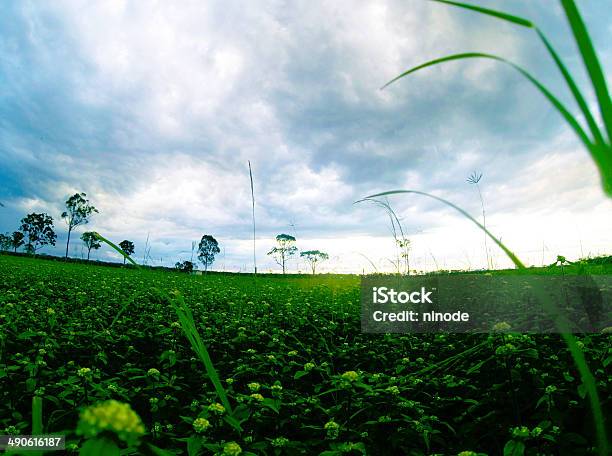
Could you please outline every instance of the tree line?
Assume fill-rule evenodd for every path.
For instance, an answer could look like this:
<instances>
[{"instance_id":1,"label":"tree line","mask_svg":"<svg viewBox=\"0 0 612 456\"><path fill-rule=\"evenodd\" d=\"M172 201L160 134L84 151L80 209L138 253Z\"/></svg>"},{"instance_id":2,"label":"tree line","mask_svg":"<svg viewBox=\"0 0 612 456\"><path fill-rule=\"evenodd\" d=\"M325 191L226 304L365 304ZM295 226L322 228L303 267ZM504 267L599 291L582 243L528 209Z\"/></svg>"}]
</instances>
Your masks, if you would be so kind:
<instances>
[{"instance_id":1,"label":"tree line","mask_svg":"<svg viewBox=\"0 0 612 456\"><path fill-rule=\"evenodd\" d=\"M22 247L26 253L35 255L38 250L47 245L55 246L57 238L53 217L45 213L37 213L33 212L21 219L19 228L12 233L0 234L0 249L16 251ZM65 202L66 211L62 212L61 217L67 225L67 236L65 254L65 258L68 258L72 232L78 227L89 223L90 219L94 214L99 213L98 209L90 203L86 194L81 192L70 196ZM276 244L268 253L282 269L283 274L286 274L287 262L298 253L295 237L287 234L278 234L276 238ZM198 243L197 258L202 263L205 273L214 262L216 255L221 251L217 240L211 235L205 234ZM309 264L312 274L316 274L317 266L330 258L328 254L318 250L301 251L299 255ZM95 231L86 231L81 234L80 238L87 250L87 260L89 260L91 251L99 249L101 245L100 239ZM118 244L124 254L124 265L128 256L134 254L135 246L133 242L128 240L123 240ZM195 267L192 261L180 261L175 264L176 269L183 272L192 272Z\"/></svg>"}]
</instances>

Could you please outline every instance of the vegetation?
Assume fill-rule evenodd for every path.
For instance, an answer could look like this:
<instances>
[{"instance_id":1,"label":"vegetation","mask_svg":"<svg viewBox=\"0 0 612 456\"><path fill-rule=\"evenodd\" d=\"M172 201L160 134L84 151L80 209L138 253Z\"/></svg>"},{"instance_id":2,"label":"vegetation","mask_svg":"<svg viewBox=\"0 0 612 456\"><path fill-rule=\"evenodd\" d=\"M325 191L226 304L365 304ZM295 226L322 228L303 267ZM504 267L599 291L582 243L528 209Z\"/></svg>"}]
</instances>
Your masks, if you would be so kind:
<instances>
[{"instance_id":1,"label":"vegetation","mask_svg":"<svg viewBox=\"0 0 612 456\"><path fill-rule=\"evenodd\" d=\"M187 260L182 262L177 262L175 265L176 269L180 272L191 273L194 269L194 264L190 261Z\"/></svg>"},{"instance_id":2,"label":"vegetation","mask_svg":"<svg viewBox=\"0 0 612 456\"><path fill-rule=\"evenodd\" d=\"M198 258L203 265L206 273L209 266L213 264L216 254L220 253L220 249L217 241L213 236L209 235L203 235L198 247Z\"/></svg>"},{"instance_id":3,"label":"vegetation","mask_svg":"<svg viewBox=\"0 0 612 456\"><path fill-rule=\"evenodd\" d=\"M90 253L92 249L96 250L100 248L101 244L96 236L95 232L86 232L81 235L81 239L85 245L87 249L87 260L91 259L90 258Z\"/></svg>"},{"instance_id":4,"label":"vegetation","mask_svg":"<svg viewBox=\"0 0 612 456\"><path fill-rule=\"evenodd\" d=\"M22 219L20 230L23 234L25 242L26 250L29 253L35 254L37 250L46 245L55 245L57 235L54 231L53 219L48 214L42 213L31 213Z\"/></svg>"},{"instance_id":5,"label":"vegetation","mask_svg":"<svg viewBox=\"0 0 612 456\"><path fill-rule=\"evenodd\" d=\"M81 225L89 223L89 218L93 213L97 213L99 211L92 205L90 205L85 193L77 193L68 198L65 204L67 210L61 214L62 217L66 222L68 226L68 232L65 257L68 257L69 246L71 233L73 229Z\"/></svg>"},{"instance_id":6,"label":"vegetation","mask_svg":"<svg viewBox=\"0 0 612 456\"><path fill-rule=\"evenodd\" d=\"M273 257L274 260L281 266L283 275L286 273L286 263L291 257L295 256L298 250L295 245L296 239L295 237L287 234L280 234L276 236L277 246L273 247L267 254Z\"/></svg>"},{"instance_id":7,"label":"vegetation","mask_svg":"<svg viewBox=\"0 0 612 456\"><path fill-rule=\"evenodd\" d=\"M317 274L316 273L316 269L317 265L329 259L329 255L327 253L316 250L311 250L307 251L300 252L301 257L306 259L310 266L313 275Z\"/></svg>"},{"instance_id":8,"label":"vegetation","mask_svg":"<svg viewBox=\"0 0 612 456\"><path fill-rule=\"evenodd\" d=\"M584 383L559 335L481 334L378 335L360 333L358 276L318 276L314 279L284 276L258 276L255 288L251 276L220 274L200 276L47 261L0 255L0 427L5 433L30 434L32 397L38 398L44 410L41 431L67 433L69 449L105 446L108 455L113 448L131 448L138 454L169 454L156 449L191 455L219 453L232 448L245 454L457 454L467 450L479 454L590 454L595 441ZM577 340L609 406L610 335L583 335ZM612 263L582 263L589 273L612 273ZM122 419L100 420L114 410L123 410ZM559 273L560 266L530 272ZM572 273L579 265L565 265L565 273Z\"/></svg>"},{"instance_id":9,"label":"vegetation","mask_svg":"<svg viewBox=\"0 0 612 456\"><path fill-rule=\"evenodd\" d=\"M133 254L135 250L135 247L133 242L128 240L124 240L119 243L119 247L121 248L121 252L119 252L123 254L124 261L122 262L125 264L128 256Z\"/></svg>"}]
</instances>

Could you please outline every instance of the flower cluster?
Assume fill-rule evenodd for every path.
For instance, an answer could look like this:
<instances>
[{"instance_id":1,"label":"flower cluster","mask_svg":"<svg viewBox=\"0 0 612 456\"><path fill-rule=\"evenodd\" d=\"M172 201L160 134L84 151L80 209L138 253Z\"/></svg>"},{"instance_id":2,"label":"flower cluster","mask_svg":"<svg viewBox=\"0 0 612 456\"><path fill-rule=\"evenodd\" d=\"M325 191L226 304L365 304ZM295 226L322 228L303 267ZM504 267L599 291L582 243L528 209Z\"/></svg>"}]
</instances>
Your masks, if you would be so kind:
<instances>
[{"instance_id":1,"label":"flower cluster","mask_svg":"<svg viewBox=\"0 0 612 456\"><path fill-rule=\"evenodd\" d=\"M84 367L86 368L81 368L77 371L77 375L84 378L87 378L91 376L91 370L92 369Z\"/></svg>"},{"instance_id":2,"label":"flower cluster","mask_svg":"<svg viewBox=\"0 0 612 456\"><path fill-rule=\"evenodd\" d=\"M252 383L247 384L247 386L251 392L257 392L261 387L261 385L260 384L256 382L252 382Z\"/></svg>"},{"instance_id":3,"label":"flower cluster","mask_svg":"<svg viewBox=\"0 0 612 456\"><path fill-rule=\"evenodd\" d=\"M280 448L285 446L289 443L289 439L288 439L284 437L277 437L271 441L271 445L274 447Z\"/></svg>"},{"instance_id":4,"label":"flower cluster","mask_svg":"<svg viewBox=\"0 0 612 456\"><path fill-rule=\"evenodd\" d=\"M207 419L203 418L198 418L193 422L193 426L194 430L198 433L201 433L205 431L210 427L210 423Z\"/></svg>"},{"instance_id":5,"label":"flower cluster","mask_svg":"<svg viewBox=\"0 0 612 456\"><path fill-rule=\"evenodd\" d=\"M77 434L82 435L89 438L94 437L100 433L106 431L114 432L119 438L130 445L134 444L140 436L144 434L145 429L139 416L131 408L129 404L122 403L115 400L108 400L89 407L81 413L77 429Z\"/></svg>"},{"instance_id":6,"label":"flower cluster","mask_svg":"<svg viewBox=\"0 0 612 456\"><path fill-rule=\"evenodd\" d=\"M353 382L359 379L359 375L357 372L353 371L346 371L341 375L342 379L346 380L350 382Z\"/></svg>"},{"instance_id":7,"label":"flower cluster","mask_svg":"<svg viewBox=\"0 0 612 456\"><path fill-rule=\"evenodd\" d=\"M150 368L147 372L148 377L149 376L156 377L160 375L160 371L158 369L154 368Z\"/></svg>"},{"instance_id":8,"label":"flower cluster","mask_svg":"<svg viewBox=\"0 0 612 456\"><path fill-rule=\"evenodd\" d=\"M235 442L228 442L230 443L226 443L223 449L223 455L232 456L237 456L242 453L242 448Z\"/></svg>"},{"instance_id":9,"label":"flower cluster","mask_svg":"<svg viewBox=\"0 0 612 456\"><path fill-rule=\"evenodd\" d=\"M503 332L507 331L512 327L507 322L503 321L502 322L496 323L493 327L493 331L498 332Z\"/></svg>"},{"instance_id":10,"label":"flower cluster","mask_svg":"<svg viewBox=\"0 0 612 456\"><path fill-rule=\"evenodd\" d=\"M221 414L223 414L225 411L225 407L221 404L217 403L213 403L208 406L208 410L214 413Z\"/></svg>"},{"instance_id":11,"label":"flower cluster","mask_svg":"<svg viewBox=\"0 0 612 456\"><path fill-rule=\"evenodd\" d=\"M327 437L331 439L334 439L338 437L340 428L340 424L336 423L333 419L329 421L324 425L324 428L327 432Z\"/></svg>"}]
</instances>

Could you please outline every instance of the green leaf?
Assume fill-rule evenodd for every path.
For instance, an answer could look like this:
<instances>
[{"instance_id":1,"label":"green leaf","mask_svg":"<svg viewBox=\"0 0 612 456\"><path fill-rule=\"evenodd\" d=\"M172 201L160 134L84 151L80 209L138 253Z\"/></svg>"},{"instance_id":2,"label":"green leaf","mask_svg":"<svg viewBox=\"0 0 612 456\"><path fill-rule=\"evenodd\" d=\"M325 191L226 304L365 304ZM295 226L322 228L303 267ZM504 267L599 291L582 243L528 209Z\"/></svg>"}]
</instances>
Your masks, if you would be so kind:
<instances>
[{"instance_id":1,"label":"green leaf","mask_svg":"<svg viewBox=\"0 0 612 456\"><path fill-rule=\"evenodd\" d=\"M154 454L158 456L175 456L175 453L167 450L164 450L154 445L149 443L147 445L150 451Z\"/></svg>"},{"instance_id":2,"label":"green leaf","mask_svg":"<svg viewBox=\"0 0 612 456\"><path fill-rule=\"evenodd\" d=\"M584 23L576 5L573 0L560 0L564 9L576 42L590 78L599 104L601 115L608 133L608 139L612 142L612 103L608 90L605 77L603 72L587 29Z\"/></svg>"},{"instance_id":3,"label":"green leaf","mask_svg":"<svg viewBox=\"0 0 612 456\"><path fill-rule=\"evenodd\" d=\"M524 456L525 446L524 442L514 440L509 440L504 447L503 454L505 456Z\"/></svg>"},{"instance_id":4,"label":"green leaf","mask_svg":"<svg viewBox=\"0 0 612 456\"><path fill-rule=\"evenodd\" d=\"M120 456L120 450L118 446L110 439L106 437L102 437L100 438L96 438L86 441L82 447L79 453L80 456Z\"/></svg>"},{"instance_id":5,"label":"green leaf","mask_svg":"<svg viewBox=\"0 0 612 456\"><path fill-rule=\"evenodd\" d=\"M32 435L41 435L43 432L43 399L37 395L32 398Z\"/></svg>"},{"instance_id":6,"label":"green leaf","mask_svg":"<svg viewBox=\"0 0 612 456\"><path fill-rule=\"evenodd\" d=\"M301 378L308 374L308 372L306 371L297 371L294 375L294 379L296 380Z\"/></svg>"},{"instance_id":7,"label":"green leaf","mask_svg":"<svg viewBox=\"0 0 612 456\"><path fill-rule=\"evenodd\" d=\"M189 456L196 456L200 455L203 451L202 443L202 439L199 437L192 437L187 440L187 451Z\"/></svg>"},{"instance_id":8,"label":"green leaf","mask_svg":"<svg viewBox=\"0 0 612 456\"><path fill-rule=\"evenodd\" d=\"M266 398L262 401L262 405L269 408L278 414L280 411L280 401L271 399L270 398Z\"/></svg>"}]
</instances>

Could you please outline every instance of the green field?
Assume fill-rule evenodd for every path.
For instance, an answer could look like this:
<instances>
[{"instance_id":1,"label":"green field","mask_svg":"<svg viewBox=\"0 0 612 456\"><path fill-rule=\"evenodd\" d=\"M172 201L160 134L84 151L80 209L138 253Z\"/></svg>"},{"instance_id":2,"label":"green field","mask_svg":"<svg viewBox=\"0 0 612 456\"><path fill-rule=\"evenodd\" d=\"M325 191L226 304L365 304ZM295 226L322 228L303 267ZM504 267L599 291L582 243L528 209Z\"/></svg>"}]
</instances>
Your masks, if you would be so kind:
<instances>
[{"instance_id":1,"label":"green field","mask_svg":"<svg viewBox=\"0 0 612 456\"><path fill-rule=\"evenodd\" d=\"M7 434L31 434L33 420L35 428L41 399L43 433L62 433L75 453L100 427L108 429L97 437L97 445L107 445L100 454L116 454L116 446L129 449L121 454L169 454L409 454L593 454L596 438L588 399L565 342L557 335L373 335L360 333L359 276L290 277L210 274L202 276L128 268L115 268L0 255L0 430ZM596 381L604 411L610 407L610 334L578 336L578 341ZM171 301L177 289L195 316L196 327L210 355L232 411L224 407L207 370L186 337ZM84 408L111 399L127 404L140 416L145 429L128 425L132 415L116 415L105 422L79 417ZM594 272L605 272L605 266L593 266Z\"/></svg>"}]
</instances>

